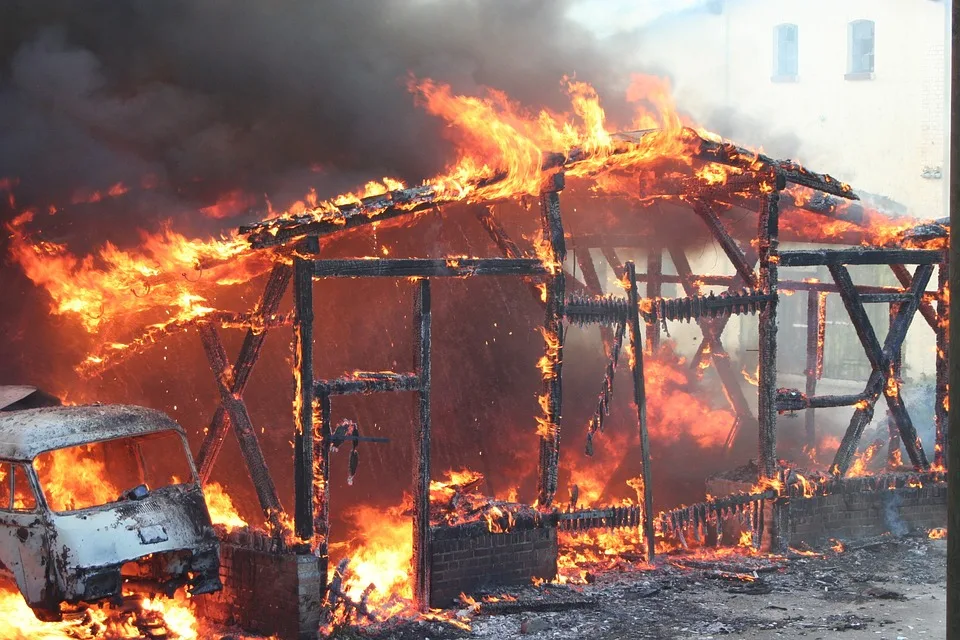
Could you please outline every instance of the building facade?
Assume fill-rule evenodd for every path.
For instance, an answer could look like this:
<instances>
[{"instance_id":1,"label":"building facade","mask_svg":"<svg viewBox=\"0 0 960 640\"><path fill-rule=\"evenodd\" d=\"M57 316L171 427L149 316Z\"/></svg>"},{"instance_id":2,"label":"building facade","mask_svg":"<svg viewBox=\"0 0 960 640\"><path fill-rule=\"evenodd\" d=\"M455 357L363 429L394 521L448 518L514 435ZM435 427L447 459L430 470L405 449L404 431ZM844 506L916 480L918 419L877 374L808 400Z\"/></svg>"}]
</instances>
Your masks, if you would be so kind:
<instances>
[{"instance_id":1,"label":"building facade","mask_svg":"<svg viewBox=\"0 0 960 640\"><path fill-rule=\"evenodd\" d=\"M713 0L698 7L661 18L647 25L639 34L638 66L671 77L678 106L705 126L739 143L761 148L775 156L791 157L816 170L827 171L862 190L888 197L919 217L946 217L949 52L950 2L943 0Z\"/></svg>"}]
</instances>

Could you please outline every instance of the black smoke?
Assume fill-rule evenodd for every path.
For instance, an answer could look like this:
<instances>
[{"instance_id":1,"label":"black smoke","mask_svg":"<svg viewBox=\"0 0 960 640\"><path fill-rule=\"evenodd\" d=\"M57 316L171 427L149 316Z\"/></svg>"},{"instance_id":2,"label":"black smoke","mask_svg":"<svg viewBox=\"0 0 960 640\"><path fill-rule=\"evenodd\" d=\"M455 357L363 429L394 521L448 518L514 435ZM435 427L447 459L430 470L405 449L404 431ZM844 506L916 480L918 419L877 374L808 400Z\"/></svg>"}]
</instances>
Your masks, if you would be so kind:
<instances>
[{"instance_id":1,"label":"black smoke","mask_svg":"<svg viewBox=\"0 0 960 640\"><path fill-rule=\"evenodd\" d=\"M7 1L0 6L0 176L19 178L18 196L25 202L63 202L80 189L104 189L117 182L138 185L146 175L176 200L206 204L224 191L240 188L277 197L302 195L304 186L337 187L388 174L415 181L440 171L452 155L442 138L443 124L416 106L406 86L410 75L451 83L456 91L476 92L485 86L500 88L520 102L562 109L566 103L559 81L568 74L604 87L619 86L626 71L584 28L564 17L570 2L549 0L359 0L350 2L291 0L174 0L166 3L87 1Z\"/></svg>"}]
</instances>

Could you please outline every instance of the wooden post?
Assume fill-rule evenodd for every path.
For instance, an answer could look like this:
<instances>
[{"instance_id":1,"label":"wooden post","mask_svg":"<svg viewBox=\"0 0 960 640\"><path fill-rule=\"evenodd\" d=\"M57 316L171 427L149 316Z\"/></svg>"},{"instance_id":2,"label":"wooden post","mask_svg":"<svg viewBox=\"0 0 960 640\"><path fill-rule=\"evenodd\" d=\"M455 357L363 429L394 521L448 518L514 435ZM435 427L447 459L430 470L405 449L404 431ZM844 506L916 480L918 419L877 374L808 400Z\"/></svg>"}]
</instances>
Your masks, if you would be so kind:
<instances>
[{"instance_id":1,"label":"wooden post","mask_svg":"<svg viewBox=\"0 0 960 640\"><path fill-rule=\"evenodd\" d=\"M805 393L808 398L815 396L818 376L818 355L820 351L819 341L820 337L819 326L821 298L818 291L810 290L807 295L807 330L806 367L805 372L806 380ZM808 446L812 448L816 446L815 408L807 408L805 412L805 432Z\"/></svg>"},{"instance_id":2,"label":"wooden post","mask_svg":"<svg viewBox=\"0 0 960 640\"><path fill-rule=\"evenodd\" d=\"M647 562L653 561L655 553L654 520L652 498L652 479L647 420L643 358L643 346L641 340L641 327L639 311L639 297L637 285L635 265L631 260L624 264L628 281L627 295L628 299L631 347L633 356L630 362L634 385L634 401L637 409L643 470L644 534L647 551Z\"/></svg>"},{"instance_id":3,"label":"wooden post","mask_svg":"<svg viewBox=\"0 0 960 640\"><path fill-rule=\"evenodd\" d=\"M303 540L312 540L314 536L314 459L314 431L313 416L314 406L313 337L313 282L311 261L296 257L294 261L294 319L293 332L294 336L295 428L294 454L295 534Z\"/></svg>"},{"instance_id":4,"label":"wooden post","mask_svg":"<svg viewBox=\"0 0 960 640\"><path fill-rule=\"evenodd\" d=\"M662 248L656 246L649 249L647 260L647 273L646 292L647 298L654 299L662 297L662 273L663 267ZM659 349L661 338L661 326L659 322L653 322L646 325L647 345L647 354L654 355Z\"/></svg>"},{"instance_id":5,"label":"wooden post","mask_svg":"<svg viewBox=\"0 0 960 640\"><path fill-rule=\"evenodd\" d=\"M330 468L331 404L329 395L321 392L316 399L320 409L319 413L320 421L315 426L314 453L315 473L319 473L320 477L316 482L316 488L314 518L314 534L313 545L318 558L321 583L321 598L325 597L329 570L330 508Z\"/></svg>"},{"instance_id":6,"label":"wooden post","mask_svg":"<svg viewBox=\"0 0 960 640\"><path fill-rule=\"evenodd\" d=\"M565 277L562 267L566 253L560 206L559 193L565 184L562 172L551 175L540 196L541 204L541 226L544 239L549 246L552 273L547 279L545 321L543 332L545 343L545 354L542 360L543 388L540 403L543 415L539 418L540 448L537 504L542 508L551 506L557 489L561 428L562 386L562 356L564 336L563 322L565 294Z\"/></svg>"},{"instance_id":7,"label":"wooden post","mask_svg":"<svg viewBox=\"0 0 960 640\"><path fill-rule=\"evenodd\" d=\"M430 401L431 371L431 309L430 282L427 278L418 281L414 313L414 366L420 384L415 399L419 419L414 441L413 514L413 545L414 597L417 608L422 611L429 609L431 580L430 571L430 477L430 434L431 424Z\"/></svg>"},{"instance_id":8,"label":"wooden post","mask_svg":"<svg viewBox=\"0 0 960 640\"><path fill-rule=\"evenodd\" d=\"M902 462L900 454L901 442L899 430L895 419L888 409L887 415L888 437L887 465L892 469L899 467ZM892 367L892 373L898 380L902 373L902 368L903 352L902 347L894 352ZM888 331L893 329L895 319L898 314L899 305L891 302L889 312L889 327Z\"/></svg>"},{"instance_id":9,"label":"wooden post","mask_svg":"<svg viewBox=\"0 0 960 640\"><path fill-rule=\"evenodd\" d=\"M759 354L758 393L759 452L758 466L760 478L774 478L777 469L776 448L776 426L777 412L776 405L777 371L776 358L777 342L778 272L779 254L778 245L779 191L782 186L782 177L776 175L777 189L763 197L758 223L759 287L764 293L770 294L772 298L760 313L758 350ZM748 274L742 274L746 280Z\"/></svg>"},{"instance_id":10,"label":"wooden post","mask_svg":"<svg viewBox=\"0 0 960 640\"><path fill-rule=\"evenodd\" d=\"M947 617L946 640L960 640L960 534L960 439L960 424L955 424L960 418L960 411L955 410L960 402L960 360L951 346L948 353L950 406L955 408L948 415L949 424L945 442L948 485L948 533L947 542L948 546L947 569ZM951 46L950 122L949 187L949 212L951 228L960 229L960 46ZM952 3L951 25L952 43L960 42L960 2L944 3L948 11ZM948 345L960 345L960 323L950 323ZM960 293L960 269L953 269L948 276L951 291ZM960 243L953 243L951 234L949 251L951 264L960 264ZM953 294L949 303L951 317L960 317L960 296Z\"/></svg>"},{"instance_id":11,"label":"wooden post","mask_svg":"<svg viewBox=\"0 0 960 640\"><path fill-rule=\"evenodd\" d=\"M939 468L944 467L947 457L949 422L948 401L949 380L948 353L950 348L949 335L950 310L948 301L944 301L941 297L937 304L938 320L936 330L936 378L935 415L936 433L934 459L934 465ZM944 259L938 267L938 291L941 296L949 295L949 256L945 254Z\"/></svg>"}]
</instances>

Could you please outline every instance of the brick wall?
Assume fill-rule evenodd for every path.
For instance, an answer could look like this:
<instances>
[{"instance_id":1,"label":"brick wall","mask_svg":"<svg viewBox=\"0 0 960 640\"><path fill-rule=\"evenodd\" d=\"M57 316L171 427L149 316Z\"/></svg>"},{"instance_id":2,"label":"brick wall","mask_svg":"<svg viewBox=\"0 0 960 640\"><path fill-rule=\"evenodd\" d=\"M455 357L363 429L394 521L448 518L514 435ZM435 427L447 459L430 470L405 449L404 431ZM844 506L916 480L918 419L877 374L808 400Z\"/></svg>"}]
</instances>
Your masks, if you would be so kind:
<instances>
[{"instance_id":1,"label":"brick wall","mask_svg":"<svg viewBox=\"0 0 960 640\"><path fill-rule=\"evenodd\" d=\"M230 536L221 542L221 579L224 586L223 591L197 598L197 610L199 615L216 623L239 626L247 631L275 636L283 640L312 640L316 638L320 617L320 576L317 558L311 554L299 555L291 552L273 553L261 537L243 534Z\"/></svg>"},{"instance_id":2,"label":"brick wall","mask_svg":"<svg viewBox=\"0 0 960 640\"><path fill-rule=\"evenodd\" d=\"M859 491L844 492L810 498L791 499L786 506L788 523L786 536L790 543L822 544L831 538L854 539L868 537L889 532L900 533L919 528L925 529L946 526L946 485L934 485L920 488L906 488L893 490Z\"/></svg>"},{"instance_id":3,"label":"brick wall","mask_svg":"<svg viewBox=\"0 0 960 640\"><path fill-rule=\"evenodd\" d=\"M557 533L555 527L538 527L498 534L490 533L482 523L467 526L434 528L431 546L431 607L448 607L462 592L469 593L505 586L529 583L533 577L552 580L557 570Z\"/></svg>"}]
</instances>

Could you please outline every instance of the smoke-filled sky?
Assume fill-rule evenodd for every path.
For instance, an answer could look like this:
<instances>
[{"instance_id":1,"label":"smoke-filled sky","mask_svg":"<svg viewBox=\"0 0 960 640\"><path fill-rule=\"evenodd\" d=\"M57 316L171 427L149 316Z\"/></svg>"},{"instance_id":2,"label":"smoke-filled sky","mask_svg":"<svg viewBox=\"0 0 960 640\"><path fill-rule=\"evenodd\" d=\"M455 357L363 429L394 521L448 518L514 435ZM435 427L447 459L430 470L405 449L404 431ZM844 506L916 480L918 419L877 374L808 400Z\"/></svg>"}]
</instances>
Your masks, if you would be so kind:
<instances>
[{"instance_id":1,"label":"smoke-filled sky","mask_svg":"<svg viewBox=\"0 0 960 640\"><path fill-rule=\"evenodd\" d=\"M220 193L238 187L283 198L285 189L330 180L332 189L388 174L415 181L439 171L451 158L442 138L442 124L417 107L406 85L411 74L451 83L457 91L477 91L480 86L495 86L525 104L565 107L560 80L570 74L622 95L623 79L628 73L587 27L567 15L575 3L564 0L354 0L350 2L223 0L148 2L10 0L0 6L0 177L18 177L21 202L62 202L80 189L105 189L119 181L132 186L146 183L181 200L207 204Z\"/></svg>"}]
</instances>

